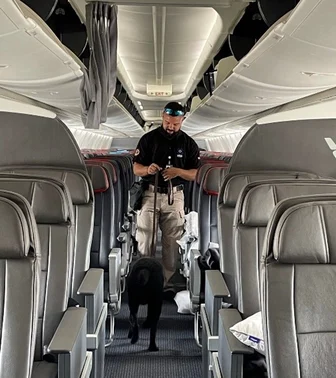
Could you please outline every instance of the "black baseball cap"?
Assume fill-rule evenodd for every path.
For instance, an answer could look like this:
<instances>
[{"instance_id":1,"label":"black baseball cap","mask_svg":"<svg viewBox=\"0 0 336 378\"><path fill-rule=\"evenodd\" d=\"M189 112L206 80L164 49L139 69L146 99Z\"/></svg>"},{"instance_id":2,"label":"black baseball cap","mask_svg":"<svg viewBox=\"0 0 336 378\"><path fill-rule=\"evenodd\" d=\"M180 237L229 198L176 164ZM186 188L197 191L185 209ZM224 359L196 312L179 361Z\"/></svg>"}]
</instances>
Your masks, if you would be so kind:
<instances>
[{"instance_id":1,"label":"black baseball cap","mask_svg":"<svg viewBox=\"0 0 336 378\"><path fill-rule=\"evenodd\" d=\"M185 114L185 110L183 106L177 102L169 102L164 108L163 112L171 116L184 116Z\"/></svg>"}]
</instances>

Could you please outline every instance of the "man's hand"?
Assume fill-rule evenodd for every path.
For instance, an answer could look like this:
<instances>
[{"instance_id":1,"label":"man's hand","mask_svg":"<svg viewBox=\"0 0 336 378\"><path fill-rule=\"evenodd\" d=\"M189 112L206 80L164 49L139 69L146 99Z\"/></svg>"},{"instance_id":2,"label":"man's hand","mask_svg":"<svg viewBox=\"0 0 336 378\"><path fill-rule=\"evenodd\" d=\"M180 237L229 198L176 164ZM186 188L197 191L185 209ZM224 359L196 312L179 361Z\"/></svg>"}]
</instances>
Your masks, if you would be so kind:
<instances>
[{"instance_id":1,"label":"man's hand","mask_svg":"<svg viewBox=\"0 0 336 378\"><path fill-rule=\"evenodd\" d=\"M163 176L165 181L167 181L176 178L178 176L179 176L180 169L175 167L170 167L172 168L166 168L162 173Z\"/></svg>"},{"instance_id":2,"label":"man's hand","mask_svg":"<svg viewBox=\"0 0 336 378\"><path fill-rule=\"evenodd\" d=\"M148 167L147 171L148 175L155 175L158 171L162 170L161 169L157 164L153 163Z\"/></svg>"}]
</instances>

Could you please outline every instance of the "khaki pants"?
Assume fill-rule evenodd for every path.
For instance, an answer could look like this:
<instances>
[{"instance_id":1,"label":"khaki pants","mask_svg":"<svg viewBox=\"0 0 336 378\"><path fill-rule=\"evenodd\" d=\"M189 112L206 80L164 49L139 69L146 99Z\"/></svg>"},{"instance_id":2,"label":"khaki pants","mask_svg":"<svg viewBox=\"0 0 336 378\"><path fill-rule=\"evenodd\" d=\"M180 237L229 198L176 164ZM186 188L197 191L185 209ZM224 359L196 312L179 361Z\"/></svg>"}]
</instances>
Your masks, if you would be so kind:
<instances>
[{"instance_id":1,"label":"khaki pants","mask_svg":"<svg viewBox=\"0 0 336 378\"><path fill-rule=\"evenodd\" d=\"M178 255L178 244L175 242L182 237L184 226L184 196L183 191L174 192L174 201L173 205L168 205L168 194L157 193L156 215L156 231L158 228L158 223L162 233L162 262L164 270L166 284L175 272ZM136 239L138 243L138 248L141 255L146 256L150 256L153 230L153 219L154 193L150 191L145 191L143 198L142 207L138 214L137 221L137 226ZM156 246L157 233L155 236L155 244Z\"/></svg>"}]
</instances>

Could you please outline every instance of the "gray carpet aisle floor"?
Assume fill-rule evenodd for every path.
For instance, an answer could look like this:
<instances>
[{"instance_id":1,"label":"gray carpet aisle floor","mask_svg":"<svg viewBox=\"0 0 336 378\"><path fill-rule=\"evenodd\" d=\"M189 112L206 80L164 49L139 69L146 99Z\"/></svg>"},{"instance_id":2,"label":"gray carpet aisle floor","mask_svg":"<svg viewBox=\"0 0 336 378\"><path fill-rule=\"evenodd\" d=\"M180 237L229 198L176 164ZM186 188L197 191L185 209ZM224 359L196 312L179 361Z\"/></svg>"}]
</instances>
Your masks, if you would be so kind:
<instances>
[{"instance_id":1,"label":"gray carpet aisle floor","mask_svg":"<svg viewBox=\"0 0 336 378\"><path fill-rule=\"evenodd\" d=\"M175 302L171 302L165 301L159 323L157 334L157 346L161 349L157 352L148 352L147 350L149 343L149 330L140 328L139 340L137 344L131 346L130 341L127 337L128 333L128 312L127 299L126 296L123 300L122 308L116 319L116 329L114 342L110 347L106 349L105 366L105 377L130 378L201 378L201 350L196 344L193 337L193 316L178 314ZM145 318L146 312L146 306L141 306L139 312L139 323L141 324Z\"/></svg>"}]
</instances>

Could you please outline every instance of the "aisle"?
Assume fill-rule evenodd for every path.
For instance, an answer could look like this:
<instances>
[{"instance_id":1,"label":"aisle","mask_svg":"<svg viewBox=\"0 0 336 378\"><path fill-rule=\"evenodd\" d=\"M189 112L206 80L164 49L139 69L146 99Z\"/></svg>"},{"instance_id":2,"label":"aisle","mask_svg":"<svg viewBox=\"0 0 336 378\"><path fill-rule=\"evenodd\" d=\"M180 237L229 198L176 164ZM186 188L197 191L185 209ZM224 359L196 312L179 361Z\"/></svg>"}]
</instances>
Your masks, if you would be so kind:
<instances>
[{"instance_id":1,"label":"aisle","mask_svg":"<svg viewBox=\"0 0 336 378\"><path fill-rule=\"evenodd\" d=\"M193 337L193 316L178 314L175 302L169 302L165 301L157 332L157 344L159 348L159 352L147 352L149 341L149 330L140 329L140 336L137 344L131 346L130 341L127 337L128 331L128 312L127 299L125 296L120 314L116 317L116 330L115 339L113 343L106 351L105 367L106 377L131 378L201 378L201 350L196 344ZM140 325L145 317L145 306L141 306L139 313Z\"/></svg>"}]
</instances>

